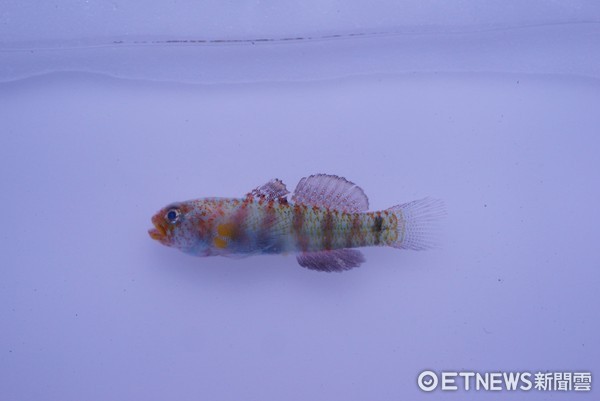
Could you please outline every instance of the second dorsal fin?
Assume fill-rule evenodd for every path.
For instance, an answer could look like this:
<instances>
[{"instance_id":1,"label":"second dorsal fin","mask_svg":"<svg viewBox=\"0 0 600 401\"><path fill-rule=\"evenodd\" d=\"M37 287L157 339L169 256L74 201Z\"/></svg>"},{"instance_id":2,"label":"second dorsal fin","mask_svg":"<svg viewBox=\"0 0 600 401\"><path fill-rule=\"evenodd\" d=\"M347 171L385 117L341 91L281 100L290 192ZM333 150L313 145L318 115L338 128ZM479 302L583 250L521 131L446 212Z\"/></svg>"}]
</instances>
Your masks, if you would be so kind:
<instances>
[{"instance_id":1,"label":"second dorsal fin","mask_svg":"<svg viewBox=\"0 0 600 401\"><path fill-rule=\"evenodd\" d=\"M291 198L293 202L327 208L341 210L348 212L362 212L368 210L368 199L361 188L344 178L334 175L318 174L303 178L298 184Z\"/></svg>"},{"instance_id":2,"label":"second dorsal fin","mask_svg":"<svg viewBox=\"0 0 600 401\"><path fill-rule=\"evenodd\" d=\"M251 196L260 198L264 198L266 200L273 200L285 198L289 192L284 184L281 180L277 179L273 179L266 183L256 188L247 194L246 196Z\"/></svg>"}]
</instances>

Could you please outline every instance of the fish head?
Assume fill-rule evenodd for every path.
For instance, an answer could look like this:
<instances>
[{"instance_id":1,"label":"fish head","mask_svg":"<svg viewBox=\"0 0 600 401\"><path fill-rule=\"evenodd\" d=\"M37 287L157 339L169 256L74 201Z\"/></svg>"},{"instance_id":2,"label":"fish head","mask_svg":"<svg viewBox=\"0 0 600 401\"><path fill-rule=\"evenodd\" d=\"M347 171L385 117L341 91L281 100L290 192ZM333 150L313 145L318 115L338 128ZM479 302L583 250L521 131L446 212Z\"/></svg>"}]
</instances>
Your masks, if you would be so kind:
<instances>
[{"instance_id":1,"label":"fish head","mask_svg":"<svg viewBox=\"0 0 600 401\"><path fill-rule=\"evenodd\" d=\"M203 229L207 214L201 200L191 201L173 203L161 209L151 218L154 228L147 230L151 238L158 241L164 245L175 248L188 253L202 254L208 248L206 236Z\"/></svg>"}]
</instances>

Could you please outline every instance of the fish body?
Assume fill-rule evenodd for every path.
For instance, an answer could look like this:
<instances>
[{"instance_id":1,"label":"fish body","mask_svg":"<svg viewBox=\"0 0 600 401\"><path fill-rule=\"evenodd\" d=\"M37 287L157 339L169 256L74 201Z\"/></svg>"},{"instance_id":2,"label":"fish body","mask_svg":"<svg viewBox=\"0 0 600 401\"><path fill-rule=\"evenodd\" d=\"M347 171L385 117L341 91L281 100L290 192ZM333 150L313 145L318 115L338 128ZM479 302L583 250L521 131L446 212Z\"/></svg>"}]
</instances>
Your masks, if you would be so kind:
<instances>
[{"instance_id":1,"label":"fish body","mask_svg":"<svg viewBox=\"0 0 600 401\"><path fill-rule=\"evenodd\" d=\"M343 271L360 265L364 260L362 254L353 248L372 246L389 246L406 249L426 249L432 246L431 222L443 214L442 203L436 200L426 199L392 207L382 211L368 212L368 200L361 188L339 176L319 174L302 179L290 199L285 185L276 178L250 192L243 198L206 198L170 204L155 214L152 219L155 228L149 230L150 237L164 244L198 256L245 256L259 254L298 253L298 263L304 267L324 271Z\"/></svg>"}]
</instances>

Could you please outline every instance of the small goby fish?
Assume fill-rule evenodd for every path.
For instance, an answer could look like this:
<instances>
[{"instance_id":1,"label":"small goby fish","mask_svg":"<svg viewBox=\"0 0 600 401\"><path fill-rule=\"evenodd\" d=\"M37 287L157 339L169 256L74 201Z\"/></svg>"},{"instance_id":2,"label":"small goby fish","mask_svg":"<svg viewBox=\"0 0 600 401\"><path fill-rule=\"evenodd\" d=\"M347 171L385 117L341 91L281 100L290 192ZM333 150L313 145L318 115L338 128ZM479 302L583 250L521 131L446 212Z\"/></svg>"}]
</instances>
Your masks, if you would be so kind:
<instances>
[{"instance_id":1,"label":"small goby fish","mask_svg":"<svg viewBox=\"0 0 600 401\"><path fill-rule=\"evenodd\" d=\"M150 237L166 245L197 256L238 256L298 252L297 261L302 266L314 270L330 272L347 270L360 265L365 260L361 252L353 248L372 246L390 246L394 248L420 250L434 247L435 221L444 214L442 201L428 198L394 206L385 210L368 212L368 200L362 189L353 183L339 176L319 174L302 178L288 201L289 192L281 180L274 179L250 192L243 198L207 198L173 203L159 210L152 218L153 228L149 230Z\"/></svg>"}]
</instances>

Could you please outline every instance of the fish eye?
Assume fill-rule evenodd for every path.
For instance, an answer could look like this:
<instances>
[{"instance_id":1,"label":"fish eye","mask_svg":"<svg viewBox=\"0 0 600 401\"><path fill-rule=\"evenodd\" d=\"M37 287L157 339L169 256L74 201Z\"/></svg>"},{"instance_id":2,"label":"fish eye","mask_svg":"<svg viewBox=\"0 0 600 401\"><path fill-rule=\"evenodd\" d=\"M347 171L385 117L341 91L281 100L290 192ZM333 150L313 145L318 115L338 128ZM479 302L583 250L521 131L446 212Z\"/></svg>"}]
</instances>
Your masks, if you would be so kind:
<instances>
[{"instance_id":1,"label":"fish eye","mask_svg":"<svg viewBox=\"0 0 600 401\"><path fill-rule=\"evenodd\" d=\"M171 208L173 209L169 209L166 214L165 217L166 220L173 224L177 222L179 219L181 214L180 210L176 208Z\"/></svg>"}]
</instances>

